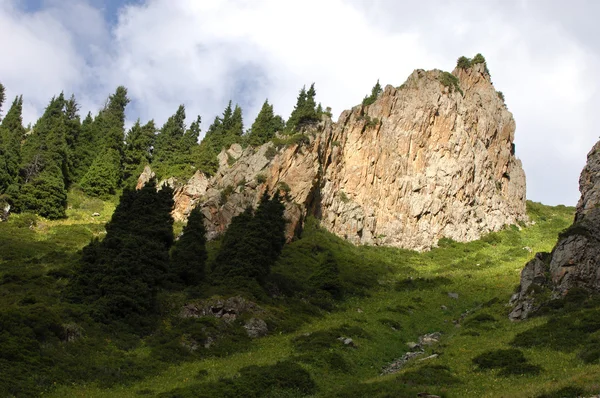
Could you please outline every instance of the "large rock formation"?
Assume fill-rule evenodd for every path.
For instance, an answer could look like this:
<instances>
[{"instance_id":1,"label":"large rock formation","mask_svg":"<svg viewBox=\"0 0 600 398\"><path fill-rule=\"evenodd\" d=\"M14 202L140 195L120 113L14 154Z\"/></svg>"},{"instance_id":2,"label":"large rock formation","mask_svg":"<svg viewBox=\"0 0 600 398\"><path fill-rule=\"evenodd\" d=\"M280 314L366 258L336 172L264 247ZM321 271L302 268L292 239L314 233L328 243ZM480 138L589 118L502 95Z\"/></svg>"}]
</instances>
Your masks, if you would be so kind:
<instances>
[{"instance_id":1,"label":"large rock formation","mask_svg":"<svg viewBox=\"0 0 600 398\"><path fill-rule=\"evenodd\" d=\"M233 217L249 205L256 205L264 191L280 190L287 197L288 239L298 230L306 215L316 215L328 230L356 244L387 245L421 250L433 247L442 236L461 241L477 239L480 235L525 219L525 175L514 153L515 121L492 84L484 64L477 64L468 69L457 69L452 73L417 70L398 89L389 85L373 104L357 106L342 113L337 124L326 118L319 125L280 145L269 143L257 148L234 146L219 155L220 169L209 181L197 174L188 184L176 188L175 218L183 220L194 206L201 206L206 218L210 236L222 233Z\"/></svg>"},{"instance_id":2,"label":"large rock formation","mask_svg":"<svg viewBox=\"0 0 600 398\"><path fill-rule=\"evenodd\" d=\"M540 291L550 291L550 298L559 298L565 295L571 288L582 288L592 292L600 292L600 141L588 153L587 163L582 172L579 181L581 196L579 200L573 225L559 235L559 240L551 253L537 253L534 259L527 263L521 274L521 281L518 292L513 295L511 302L514 307L510 314L511 319L516 320L525 318L542 304L544 296L540 297Z\"/></svg>"}]
</instances>

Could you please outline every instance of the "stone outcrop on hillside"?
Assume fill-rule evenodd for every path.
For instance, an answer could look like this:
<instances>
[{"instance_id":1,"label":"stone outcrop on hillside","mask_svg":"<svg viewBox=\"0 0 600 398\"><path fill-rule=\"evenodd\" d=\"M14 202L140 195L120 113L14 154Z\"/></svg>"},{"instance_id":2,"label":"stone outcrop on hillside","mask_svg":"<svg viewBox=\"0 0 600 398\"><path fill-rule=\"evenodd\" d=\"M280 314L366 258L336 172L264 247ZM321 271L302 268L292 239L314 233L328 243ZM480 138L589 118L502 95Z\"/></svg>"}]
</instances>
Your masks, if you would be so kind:
<instances>
[{"instance_id":1,"label":"stone outcrop on hillside","mask_svg":"<svg viewBox=\"0 0 600 398\"><path fill-rule=\"evenodd\" d=\"M208 180L199 173L186 184L175 187L176 207L174 213L176 219L185 219L193 207L200 206L206 217L210 238L222 233L233 217L249 205L256 206L265 189L270 193L278 190L286 195L286 216L289 220L287 235L290 240L308 214L317 216L326 229L356 244L386 245L421 250L433 247L442 236L459 241L476 240L480 235L526 219L525 206L525 177L520 162L514 155L515 120L492 85L484 64L476 64L471 68L454 70L455 85L445 72L416 70L398 89L389 85L373 104L357 106L342 113L336 124L327 118L298 139L278 146L271 142L257 148L233 146L219 155L220 166L217 174Z\"/></svg>"},{"instance_id":2,"label":"stone outcrop on hillside","mask_svg":"<svg viewBox=\"0 0 600 398\"><path fill-rule=\"evenodd\" d=\"M514 320L525 319L531 312L536 310L543 303L539 298L539 291L550 290L552 298L559 298L565 295L571 288L581 288L594 292L600 292L600 141L588 153L587 163L582 172L579 181L581 196L579 200L573 225L561 234L556 245L551 253L537 253L534 259L527 263L521 274L521 281L518 292L510 299L514 307L510 314L510 318Z\"/></svg>"}]
</instances>

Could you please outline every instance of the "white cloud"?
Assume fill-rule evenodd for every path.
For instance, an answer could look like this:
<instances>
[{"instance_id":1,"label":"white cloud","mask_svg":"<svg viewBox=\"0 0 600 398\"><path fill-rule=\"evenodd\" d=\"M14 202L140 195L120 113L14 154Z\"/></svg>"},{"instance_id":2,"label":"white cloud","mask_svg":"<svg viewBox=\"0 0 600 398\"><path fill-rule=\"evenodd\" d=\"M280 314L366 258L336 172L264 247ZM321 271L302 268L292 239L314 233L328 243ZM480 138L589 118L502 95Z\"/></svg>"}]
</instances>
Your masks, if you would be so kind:
<instances>
[{"instance_id":1,"label":"white cloud","mask_svg":"<svg viewBox=\"0 0 600 398\"><path fill-rule=\"evenodd\" d=\"M598 136L592 126L593 114L600 104L597 96L600 80L593 71L598 70L600 45L590 38L590 29L599 30L584 10L590 3L579 3L580 12L562 2L498 1L440 1L400 2L388 0L336 0L276 1L219 0L209 1L181 0L153 0L121 8L117 25L109 32L99 13L83 0L72 0L67 7L53 0L52 6L32 15L19 12L5 0L0 7L0 38L18 31L18 37L4 53L10 61L0 61L0 78L6 85L30 98L29 114L38 113L50 97L61 90L74 91L86 109L95 109L117 85L125 84L133 101L129 111L130 118L155 119L161 125L180 103L186 104L189 118L202 114L204 131L230 98L242 104L248 127L266 96L275 106L276 111L287 117L301 85L316 82L318 99L337 113L359 103L378 77L383 84L400 85L415 68L452 70L459 55L471 56L480 51L486 56L496 87L503 92L517 122L517 154L522 158L528 178L528 197L551 204L562 203L574 204L578 197L577 180L587 152Z\"/></svg>"}]
</instances>

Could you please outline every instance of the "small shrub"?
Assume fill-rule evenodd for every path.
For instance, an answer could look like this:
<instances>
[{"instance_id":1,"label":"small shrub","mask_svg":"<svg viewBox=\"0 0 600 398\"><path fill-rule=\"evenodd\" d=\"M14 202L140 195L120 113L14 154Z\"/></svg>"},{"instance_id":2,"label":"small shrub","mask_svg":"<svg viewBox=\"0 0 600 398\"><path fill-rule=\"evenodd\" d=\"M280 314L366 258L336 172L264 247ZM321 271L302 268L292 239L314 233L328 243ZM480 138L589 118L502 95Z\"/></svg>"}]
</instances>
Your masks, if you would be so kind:
<instances>
[{"instance_id":1,"label":"small shrub","mask_svg":"<svg viewBox=\"0 0 600 398\"><path fill-rule=\"evenodd\" d=\"M233 193L234 189L234 187L230 185L228 185L228 186L221 190L220 197L220 204L223 205L227 202L229 196Z\"/></svg>"},{"instance_id":2,"label":"small shrub","mask_svg":"<svg viewBox=\"0 0 600 398\"><path fill-rule=\"evenodd\" d=\"M342 191L339 192L339 197L342 202L344 203L348 203L350 200L346 194Z\"/></svg>"},{"instance_id":3,"label":"small shrub","mask_svg":"<svg viewBox=\"0 0 600 398\"><path fill-rule=\"evenodd\" d=\"M228 153L227 154L227 158L228 156L227 162L229 166L233 166L234 163L235 165L236 159Z\"/></svg>"},{"instance_id":4,"label":"small shrub","mask_svg":"<svg viewBox=\"0 0 600 398\"><path fill-rule=\"evenodd\" d=\"M277 154L277 150L273 146L269 146L265 152L265 157L270 160L272 160L275 156Z\"/></svg>"},{"instance_id":5,"label":"small shrub","mask_svg":"<svg viewBox=\"0 0 600 398\"><path fill-rule=\"evenodd\" d=\"M481 63L486 63L486 61L483 55L479 53L474 56L471 62L472 66L473 65Z\"/></svg>"},{"instance_id":6,"label":"small shrub","mask_svg":"<svg viewBox=\"0 0 600 398\"><path fill-rule=\"evenodd\" d=\"M472 362L481 369L498 369L525 364L527 360L522 352L517 349L499 349L501 350L487 351L473 358Z\"/></svg>"},{"instance_id":7,"label":"small shrub","mask_svg":"<svg viewBox=\"0 0 600 398\"><path fill-rule=\"evenodd\" d=\"M503 103L505 103L505 99L504 94L500 91L498 91L496 92L498 96Z\"/></svg>"},{"instance_id":8,"label":"small shrub","mask_svg":"<svg viewBox=\"0 0 600 398\"><path fill-rule=\"evenodd\" d=\"M259 174L257 175L256 176L256 181L258 184L262 184L266 182L267 181L267 177L263 174Z\"/></svg>"},{"instance_id":9,"label":"small shrub","mask_svg":"<svg viewBox=\"0 0 600 398\"><path fill-rule=\"evenodd\" d=\"M464 94L459 85L459 81L457 77L452 74L448 72L442 72L440 75L439 80L441 84L445 87L449 87L450 91L450 92L455 91L461 92L459 93L464 96Z\"/></svg>"},{"instance_id":10,"label":"small shrub","mask_svg":"<svg viewBox=\"0 0 600 398\"><path fill-rule=\"evenodd\" d=\"M278 188L281 192L282 190L286 196L291 192L291 188L290 187L286 182L282 181L278 183Z\"/></svg>"},{"instance_id":11,"label":"small shrub","mask_svg":"<svg viewBox=\"0 0 600 398\"><path fill-rule=\"evenodd\" d=\"M457 68L463 69L467 69L471 67L472 64L470 59L464 56L461 56L457 61Z\"/></svg>"}]
</instances>

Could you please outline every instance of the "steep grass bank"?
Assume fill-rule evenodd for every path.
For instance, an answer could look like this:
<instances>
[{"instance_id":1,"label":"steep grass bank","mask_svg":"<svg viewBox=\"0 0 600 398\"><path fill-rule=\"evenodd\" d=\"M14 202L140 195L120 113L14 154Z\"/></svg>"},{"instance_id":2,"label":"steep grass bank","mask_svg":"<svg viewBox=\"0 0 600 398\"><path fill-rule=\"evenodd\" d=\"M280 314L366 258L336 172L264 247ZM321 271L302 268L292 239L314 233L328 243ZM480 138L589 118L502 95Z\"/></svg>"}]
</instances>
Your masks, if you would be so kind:
<instances>
[{"instance_id":1,"label":"steep grass bank","mask_svg":"<svg viewBox=\"0 0 600 398\"><path fill-rule=\"evenodd\" d=\"M515 343L515 337L544 326L551 315L519 323L508 322L506 303L518 283L520 270L534 252L551 250L559 232L570 224L574 210L563 206L551 207L529 202L529 213L535 224L524 228L514 226L466 244L442 240L439 248L423 253L386 248L352 246L311 224L301 239L287 246L274 272L276 284L281 290L297 291L320 310L309 316L288 310L289 301L275 299L263 304L272 314L284 314L276 333L249 342L244 351L171 365L140 380L106 389L95 383L61 386L51 392L51 396L114 397L161 396L205 396L203 392L231 396L245 392L249 396L297 396L413 396L424 391L450 397L489 397L574 396L599 389L596 379L600 366L596 363L586 363L577 352L561 350L551 344L522 347ZM408 363L397 374L381 375L384 368L411 350L406 343L417 342L421 335L441 331L440 343L424 347L424 353ZM315 385L309 388L305 379L282 386L277 376L290 370L289 362L297 364L309 374ZM319 270L330 255L338 271L324 276ZM312 295L311 291L322 282L331 287L329 296ZM256 389L255 379L261 379L269 389ZM147 349L143 344L134 350L142 356ZM352 338L352 343L345 345L338 337Z\"/></svg>"}]
</instances>

